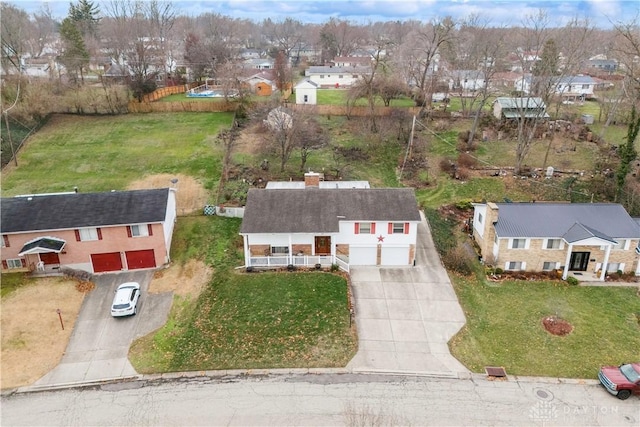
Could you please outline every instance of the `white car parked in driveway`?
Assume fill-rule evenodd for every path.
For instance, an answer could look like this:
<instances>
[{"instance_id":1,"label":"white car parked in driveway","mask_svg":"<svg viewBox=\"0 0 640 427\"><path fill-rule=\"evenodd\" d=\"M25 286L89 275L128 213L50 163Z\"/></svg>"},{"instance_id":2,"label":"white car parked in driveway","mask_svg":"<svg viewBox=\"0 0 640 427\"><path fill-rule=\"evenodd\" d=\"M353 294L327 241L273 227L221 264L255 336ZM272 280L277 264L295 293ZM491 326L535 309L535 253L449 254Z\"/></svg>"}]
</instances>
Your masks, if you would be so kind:
<instances>
[{"instance_id":1,"label":"white car parked in driveway","mask_svg":"<svg viewBox=\"0 0 640 427\"><path fill-rule=\"evenodd\" d=\"M116 317L135 315L137 311L137 306L140 294L140 285L136 282L127 282L118 286L113 301L111 308L111 316Z\"/></svg>"}]
</instances>

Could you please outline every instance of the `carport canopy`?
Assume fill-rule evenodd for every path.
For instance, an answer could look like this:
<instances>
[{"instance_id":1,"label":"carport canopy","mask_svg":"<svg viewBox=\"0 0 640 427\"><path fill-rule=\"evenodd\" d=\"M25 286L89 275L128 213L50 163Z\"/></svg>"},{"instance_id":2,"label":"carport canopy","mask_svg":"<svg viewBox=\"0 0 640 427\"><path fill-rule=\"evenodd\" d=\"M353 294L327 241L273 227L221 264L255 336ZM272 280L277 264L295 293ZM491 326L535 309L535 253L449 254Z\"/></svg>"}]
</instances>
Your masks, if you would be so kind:
<instances>
[{"instance_id":1,"label":"carport canopy","mask_svg":"<svg viewBox=\"0 0 640 427\"><path fill-rule=\"evenodd\" d=\"M25 244L18 255L22 256L30 254L49 253L60 253L63 249L67 241L53 237L41 237L30 241Z\"/></svg>"}]
</instances>

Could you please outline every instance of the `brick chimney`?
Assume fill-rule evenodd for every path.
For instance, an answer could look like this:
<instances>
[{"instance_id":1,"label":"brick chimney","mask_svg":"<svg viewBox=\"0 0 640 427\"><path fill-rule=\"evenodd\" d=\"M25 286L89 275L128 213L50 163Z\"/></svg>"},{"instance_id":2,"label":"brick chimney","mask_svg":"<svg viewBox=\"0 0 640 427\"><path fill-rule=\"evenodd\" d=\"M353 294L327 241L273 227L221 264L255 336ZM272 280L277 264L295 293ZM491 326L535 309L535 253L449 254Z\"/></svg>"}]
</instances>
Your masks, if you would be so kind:
<instances>
[{"instance_id":1,"label":"brick chimney","mask_svg":"<svg viewBox=\"0 0 640 427\"><path fill-rule=\"evenodd\" d=\"M320 177L320 173L309 172L304 174L305 182L305 188L313 187L317 188L319 187Z\"/></svg>"}]
</instances>

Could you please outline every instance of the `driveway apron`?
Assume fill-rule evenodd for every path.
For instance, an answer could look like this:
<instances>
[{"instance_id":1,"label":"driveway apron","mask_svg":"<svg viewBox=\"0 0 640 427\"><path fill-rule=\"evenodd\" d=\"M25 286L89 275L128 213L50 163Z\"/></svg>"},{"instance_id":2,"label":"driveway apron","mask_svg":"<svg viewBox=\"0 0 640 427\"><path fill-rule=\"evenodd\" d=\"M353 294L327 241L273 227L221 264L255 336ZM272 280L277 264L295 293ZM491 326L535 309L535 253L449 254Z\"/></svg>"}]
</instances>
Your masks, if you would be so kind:
<instances>
[{"instance_id":1,"label":"driveway apron","mask_svg":"<svg viewBox=\"0 0 640 427\"><path fill-rule=\"evenodd\" d=\"M418 228L416 262L415 267L352 267L350 273L353 293L356 324L359 338L359 350L347 367L355 372L381 372L454 377L466 376L470 372L449 353L448 342L463 326L466 320L446 271L434 246L428 224L422 212L422 220Z\"/></svg>"},{"instance_id":2,"label":"driveway apron","mask_svg":"<svg viewBox=\"0 0 640 427\"><path fill-rule=\"evenodd\" d=\"M33 388L111 380L138 376L128 359L129 347L133 340L147 334L163 325L166 321L172 300L172 293L149 295L147 290L153 275L152 269L138 271L95 275L93 280L97 287L86 295L65 353L58 366L36 382ZM141 295L137 315L123 318L113 318L110 314L110 309L115 290L118 285L130 281L138 281L141 286Z\"/></svg>"}]
</instances>

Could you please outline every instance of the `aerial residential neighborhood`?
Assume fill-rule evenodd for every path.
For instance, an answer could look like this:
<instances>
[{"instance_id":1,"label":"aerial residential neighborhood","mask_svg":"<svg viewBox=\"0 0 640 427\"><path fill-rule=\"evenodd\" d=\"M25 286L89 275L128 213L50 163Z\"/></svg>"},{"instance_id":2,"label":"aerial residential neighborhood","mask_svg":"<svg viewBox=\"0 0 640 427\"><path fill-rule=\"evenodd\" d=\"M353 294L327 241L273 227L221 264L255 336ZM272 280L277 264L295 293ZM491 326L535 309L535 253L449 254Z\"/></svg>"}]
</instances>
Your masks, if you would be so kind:
<instances>
[{"instance_id":1,"label":"aerial residential neighborhood","mask_svg":"<svg viewBox=\"0 0 640 427\"><path fill-rule=\"evenodd\" d=\"M562 19L555 1L510 25L484 23L460 13L427 18L426 10L443 13L441 1L426 6L402 1L383 13L383 2L355 2L368 21L343 18L343 5L285 3L291 8L277 19L264 14L251 18L202 3L76 0L66 4L1 3L2 192L0 202L2 424L46 424L47 393L58 393L49 420L55 425L190 424L222 425L422 425L465 424L636 425L640 384L640 161L637 155L640 129L639 24L624 1L626 16L592 23L596 10L582 4L586 16ZM111 393L116 401L131 392L131 402L117 404L111 421L103 417L111 410L70 409L64 402L72 392ZM189 397L173 422L169 401L155 412L147 404L160 392ZM439 401L433 390L456 394L430 413L416 407L409 394L429 403ZM314 414L301 400L307 392L324 402ZM308 20L321 6L337 9L320 21ZM580 407L611 415L607 422ZM262 396L257 383L274 385ZM195 382L205 394L191 398ZM134 421L132 402L143 409ZM283 401L265 403L267 394ZM199 410L199 398L212 404Z\"/></svg>"}]
</instances>

